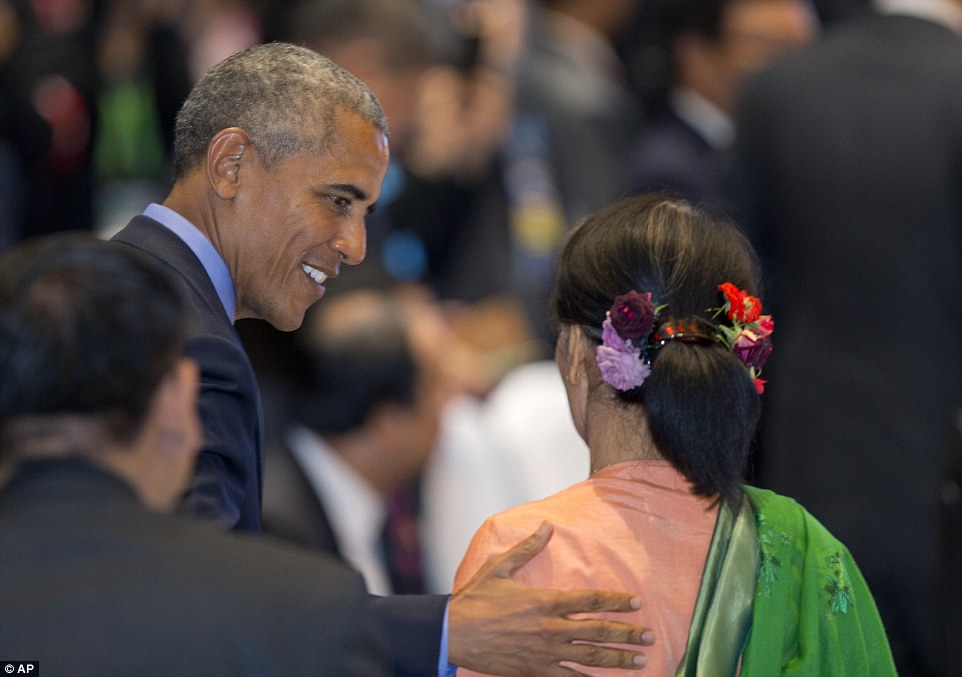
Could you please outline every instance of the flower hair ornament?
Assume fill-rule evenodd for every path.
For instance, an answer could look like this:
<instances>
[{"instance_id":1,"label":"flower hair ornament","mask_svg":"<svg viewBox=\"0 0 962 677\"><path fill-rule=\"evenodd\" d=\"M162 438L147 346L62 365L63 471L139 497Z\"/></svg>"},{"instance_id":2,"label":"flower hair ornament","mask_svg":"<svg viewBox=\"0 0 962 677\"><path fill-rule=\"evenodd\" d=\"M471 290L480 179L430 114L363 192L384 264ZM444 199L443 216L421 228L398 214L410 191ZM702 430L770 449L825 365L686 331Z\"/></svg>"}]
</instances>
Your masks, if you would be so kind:
<instances>
[{"instance_id":1,"label":"flower hair ornament","mask_svg":"<svg viewBox=\"0 0 962 677\"><path fill-rule=\"evenodd\" d=\"M761 314L761 300L727 282L718 286L724 300L722 307L707 309L713 314L710 322L701 318L672 319L655 324L667 309L667 305L654 306L651 292L632 291L616 297L602 325L602 344L596 348L596 361L604 381L618 390L627 391L641 386L651 373L651 360L655 353L669 341L700 343L718 342L734 352L745 365L758 393L763 393L765 382L760 376L762 367L772 351L771 338L774 324L771 316ZM723 314L730 324L714 324Z\"/></svg>"},{"instance_id":2,"label":"flower hair ornament","mask_svg":"<svg viewBox=\"0 0 962 677\"><path fill-rule=\"evenodd\" d=\"M771 339L774 327L774 321L770 315L762 315L762 304L760 300L726 281L718 287L725 299L722 307L714 310L713 320L723 313L731 323L718 325L718 340L735 353L746 366L759 394L763 393L766 381L760 378L762 368L773 350Z\"/></svg>"}]
</instances>

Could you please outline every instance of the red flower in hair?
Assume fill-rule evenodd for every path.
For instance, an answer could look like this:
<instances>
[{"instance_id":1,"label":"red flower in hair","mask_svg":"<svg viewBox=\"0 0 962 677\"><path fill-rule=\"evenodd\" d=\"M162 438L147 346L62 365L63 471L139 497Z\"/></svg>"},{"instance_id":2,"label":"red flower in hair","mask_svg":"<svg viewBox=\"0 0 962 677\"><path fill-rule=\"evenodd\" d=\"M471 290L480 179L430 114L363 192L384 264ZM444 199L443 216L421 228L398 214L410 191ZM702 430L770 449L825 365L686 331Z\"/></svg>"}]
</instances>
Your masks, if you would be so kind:
<instances>
[{"instance_id":1,"label":"red flower in hair","mask_svg":"<svg viewBox=\"0 0 962 677\"><path fill-rule=\"evenodd\" d=\"M727 348L731 349L746 366L759 395L764 392L766 381L760 378L762 368L772 351L771 336L774 330L774 321L770 315L761 315L762 307L760 299L750 295L729 282L717 285L724 297L723 307L708 309L714 312L713 321L723 313L727 316L732 325L721 324L717 326L719 339Z\"/></svg>"},{"instance_id":2,"label":"red flower in hair","mask_svg":"<svg viewBox=\"0 0 962 677\"><path fill-rule=\"evenodd\" d=\"M649 335L652 329L655 307L651 300L651 292L641 293L633 290L616 298L610 310L610 317L612 325L619 336L634 343L641 338Z\"/></svg>"},{"instance_id":3,"label":"red flower in hair","mask_svg":"<svg viewBox=\"0 0 962 677\"><path fill-rule=\"evenodd\" d=\"M758 320L761 315L762 307L760 299L750 295L729 282L718 285L718 289L725 295L725 311L730 320L741 323L749 324Z\"/></svg>"}]
</instances>

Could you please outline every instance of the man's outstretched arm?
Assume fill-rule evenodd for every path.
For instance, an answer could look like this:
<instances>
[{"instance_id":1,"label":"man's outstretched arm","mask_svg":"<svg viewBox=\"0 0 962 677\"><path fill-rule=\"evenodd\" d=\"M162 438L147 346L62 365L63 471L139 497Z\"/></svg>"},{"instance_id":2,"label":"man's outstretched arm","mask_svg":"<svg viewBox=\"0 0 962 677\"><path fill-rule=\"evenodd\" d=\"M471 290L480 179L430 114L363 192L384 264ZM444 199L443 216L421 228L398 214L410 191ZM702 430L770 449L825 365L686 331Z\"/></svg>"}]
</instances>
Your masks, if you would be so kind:
<instances>
[{"instance_id":1,"label":"man's outstretched arm","mask_svg":"<svg viewBox=\"0 0 962 677\"><path fill-rule=\"evenodd\" d=\"M545 523L533 534L506 552L490 558L464 587L452 597L449 608L448 643L448 659L451 664L477 671L513 677L567 677L578 673L576 665L638 669L647 664L647 658L640 648L654 643L653 632L641 627L613 621L594 619L572 620L569 615L588 612L625 612L640 609L640 599L625 593L594 591L555 591L530 589L513 580L513 574L545 547L552 533L551 524ZM601 646L601 642L637 645L637 651Z\"/></svg>"}]
</instances>

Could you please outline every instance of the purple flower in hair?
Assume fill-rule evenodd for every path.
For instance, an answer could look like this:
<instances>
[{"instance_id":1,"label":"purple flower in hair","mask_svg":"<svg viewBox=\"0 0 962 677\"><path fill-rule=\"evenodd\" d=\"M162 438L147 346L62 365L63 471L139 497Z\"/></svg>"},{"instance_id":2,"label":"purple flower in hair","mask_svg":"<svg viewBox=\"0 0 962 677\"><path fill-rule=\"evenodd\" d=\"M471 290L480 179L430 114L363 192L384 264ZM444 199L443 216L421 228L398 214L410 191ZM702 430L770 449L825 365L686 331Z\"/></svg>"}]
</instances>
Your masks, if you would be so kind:
<instances>
[{"instance_id":1,"label":"purple flower in hair","mask_svg":"<svg viewBox=\"0 0 962 677\"><path fill-rule=\"evenodd\" d=\"M596 349L596 361L604 381L618 390L626 391L641 386L650 373L652 368L641 359L641 350L633 345L631 341L622 338L614 328L610 313L603 324L603 343Z\"/></svg>"},{"instance_id":2,"label":"purple flower in hair","mask_svg":"<svg viewBox=\"0 0 962 677\"><path fill-rule=\"evenodd\" d=\"M773 347L768 334L746 328L742 330L735 340L732 347L734 352L746 366L751 367L760 372L772 351Z\"/></svg>"}]
</instances>

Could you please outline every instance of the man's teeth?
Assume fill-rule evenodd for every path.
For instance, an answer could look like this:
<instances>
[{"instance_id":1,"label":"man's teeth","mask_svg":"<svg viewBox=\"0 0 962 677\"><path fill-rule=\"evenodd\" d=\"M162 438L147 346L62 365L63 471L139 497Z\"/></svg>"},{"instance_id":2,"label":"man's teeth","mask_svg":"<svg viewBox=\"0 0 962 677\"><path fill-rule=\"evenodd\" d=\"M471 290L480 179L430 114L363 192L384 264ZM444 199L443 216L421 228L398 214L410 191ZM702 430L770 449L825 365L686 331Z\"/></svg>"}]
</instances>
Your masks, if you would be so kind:
<instances>
[{"instance_id":1,"label":"man's teeth","mask_svg":"<svg viewBox=\"0 0 962 677\"><path fill-rule=\"evenodd\" d=\"M322 284L327 280L327 275L323 272L306 264L302 264L302 269L318 284Z\"/></svg>"}]
</instances>

